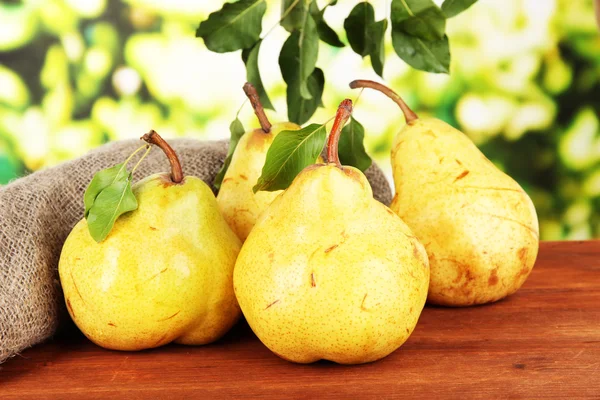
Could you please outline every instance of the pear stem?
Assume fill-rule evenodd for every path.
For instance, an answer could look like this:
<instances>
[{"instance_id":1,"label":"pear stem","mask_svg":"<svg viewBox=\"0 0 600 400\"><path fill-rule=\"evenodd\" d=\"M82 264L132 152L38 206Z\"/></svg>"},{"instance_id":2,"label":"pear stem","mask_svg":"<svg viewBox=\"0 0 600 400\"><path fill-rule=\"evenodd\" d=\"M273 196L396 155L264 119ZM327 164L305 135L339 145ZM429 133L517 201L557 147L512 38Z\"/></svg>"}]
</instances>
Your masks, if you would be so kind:
<instances>
[{"instance_id":1,"label":"pear stem","mask_svg":"<svg viewBox=\"0 0 600 400\"><path fill-rule=\"evenodd\" d=\"M349 85L351 89L360 88L368 88L376 90L381 92L387 96L395 102L399 106L403 113L405 117L407 124L412 124L418 117L408 106L398 94L388 87L384 85L374 81L368 80L353 80Z\"/></svg>"},{"instance_id":2,"label":"pear stem","mask_svg":"<svg viewBox=\"0 0 600 400\"><path fill-rule=\"evenodd\" d=\"M156 145L164 152L168 159L170 163L171 167L171 180L176 184L181 183L183 179L183 174L181 165L178 157L176 153L170 145L154 130L150 130L150 131L142 136L141 139L152 145Z\"/></svg>"},{"instance_id":3,"label":"pear stem","mask_svg":"<svg viewBox=\"0 0 600 400\"><path fill-rule=\"evenodd\" d=\"M329 163L335 163L340 169L342 166L339 159L338 148L338 144L342 129L351 115L352 111L352 101L349 99L345 99L339 105L327 144L327 158Z\"/></svg>"},{"instance_id":4,"label":"pear stem","mask_svg":"<svg viewBox=\"0 0 600 400\"><path fill-rule=\"evenodd\" d=\"M262 129L265 133L269 133L272 126L267 117L265 113L262 105L260 101L259 96L254 86L250 82L246 82L243 87L243 89L250 102L259 121L260 125Z\"/></svg>"}]
</instances>

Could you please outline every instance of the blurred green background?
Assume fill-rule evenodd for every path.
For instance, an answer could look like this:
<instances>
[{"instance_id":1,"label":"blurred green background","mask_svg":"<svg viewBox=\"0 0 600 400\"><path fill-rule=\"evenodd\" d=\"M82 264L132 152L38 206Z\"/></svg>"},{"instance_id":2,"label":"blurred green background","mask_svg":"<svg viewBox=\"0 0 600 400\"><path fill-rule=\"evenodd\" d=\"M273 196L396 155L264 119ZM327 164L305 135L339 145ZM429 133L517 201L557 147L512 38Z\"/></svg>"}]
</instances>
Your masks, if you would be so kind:
<instances>
[{"instance_id":1,"label":"blurred green background","mask_svg":"<svg viewBox=\"0 0 600 400\"><path fill-rule=\"evenodd\" d=\"M200 19L221 7L223 1L153 0L35 0L0 2L0 185L39 169L72 159L107 141L138 137L152 127L166 137L182 136L211 139L228 137L228 126L245 98L241 88L246 76L240 54L213 54L193 35ZM385 79L418 113L434 115L453 124L468 134L494 163L514 177L533 198L540 217L541 239L580 239L600 237L600 142L598 113L600 109L600 39L591 0L483 0L448 23L452 54L451 76L415 72L395 56L388 36ZM347 89L348 82L357 78L377 79L368 62L347 48L337 49L321 44L318 64L326 75L324 106L313 118L314 123L325 121L333 114L338 101L347 96L355 99L358 93ZM394 103L377 92L364 91L356 107L355 116L366 127L368 151L390 177L389 152L392 139L404 122ZM287 34L279 27L270 34L261 48L260 65L266 87L278 112L268 114L273 121L285 120L285 89L276 59ZM343 21L357 0L343 0L326 11L325 18L344 38ZM273 0L269 4L263 27L265 33L279 18L280 2ZM379 19L387 15L388 1L372 1ZM240 113L246 127L256 125L249 105Z\"/></svg>"}]
</instances>

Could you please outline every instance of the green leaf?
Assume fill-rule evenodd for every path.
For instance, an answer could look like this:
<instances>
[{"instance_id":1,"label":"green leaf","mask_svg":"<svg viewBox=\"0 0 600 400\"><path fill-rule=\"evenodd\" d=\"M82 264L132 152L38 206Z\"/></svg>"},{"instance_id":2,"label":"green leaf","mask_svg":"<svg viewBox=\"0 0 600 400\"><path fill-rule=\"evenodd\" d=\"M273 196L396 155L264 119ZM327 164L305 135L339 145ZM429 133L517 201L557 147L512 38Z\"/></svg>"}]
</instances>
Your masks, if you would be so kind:
<instances>
[{"instance_id":1,"label":"green leaf","mask_svg":"<svg viewBox=\"0 0 600 400\"><path fill-rule=\"evenodd\" d=\"M232 157L235 150L239 141L245 132L244 128L240 120L236 116L236 118L230 125L230 140L227 155L225 159L222 167L217 174L212 184L219 190L227 170L231 162Z\"/></svg>"},{"instance_id":2,"label":"green leaf","mask_svg":"<svg viewBox=\"0 0 600 400\"><path fill-rule=\"evenodd\" d=\"M266 4L265 0L240 0L234 3L225 3L220 10L209 15L207 19L201 22L196 32L196 37L202 37L207 48L213 52L222 53L230 52L251 47L254 43L258 41L262 28L262 19L266 10Z\"/></svg>"},{"instance_id":3,"label":"green leaf","mask_svg":"<svg viewBox=\"0 0 600 400\"><path fill-rule=\"evenodd\" d=\"M364 172L372 164L372 160L367 153L364 146L364 127L356 120L351 116L350 122L342 129L341 135L339 140L338 151L340 160L343 165L349 165L357 168Z\"/></svg>"},{"instance_id":4,"label":"green leaf","mask_svg":"<svg viewBox=\"0 0 600 400\"><path fill-rule=\"evenodd\" d=\"M312 74L308 80L308 88L311 94L311 99L304 99L300 94L298 84L292 84L288 85L286 92L288 112L288 120L301 126L310 119L318 107L322 105L322 95L324 87L324 75L322 70L316 67Z\"/></svg>"},{"instance_id":5,"label":"green leaf","mask_svg":"<svg viewBox=\"0 0 600 400\"><path fill-rule=\"evenodd\" d=\"M431 0L393 0L391 7L391 18L394 29L415 37L428 41L443 39L445 32L446 16L438 6Z\"/></svg>"},{"instance_id":6,"label":"green leaf","mask_svg":"<svg viewBox=\"0 0 600 400\"><path fill-rule=\"evenodd\" d=\"M131 187L131 174L124 179L118 179L99 193L91 208L87 217L88 228L91 235L94 240L99 243L105 239L112 229L117 218L124 213L135 210L138 205L137 201Z\"/></svg>"},{"instance_id":7,"label":"green leaf","mask_svg":"<svg viewBox=\"0 0 600 400\"><path fill-rule=\"evenodd\" d=\"M309 4L310 0L300 0L294 5L292 9L288 10L293 4L297 0L281 0L281 16L283 17L280 22L280 25L290 33L301 28L304 24L307 13L309 9ZM287 15L283 16L287 11Z\"/></svg>"},{"instance_id":8,"label":"green leaf","mask_svg":"<svg viewBox=\"0 0 600 400\"><path fill-rule=\"evenodd\" d=\"M371 63L374 70L379 76L383 77L383 69L385 62L385 34L388 22L384 19L368 26L369 52Z\"/></svg>"},{"instance_id":9,"label":"green leaf","mask_svg":"<svg viewBox=\"0 0 600 400\"><path fill-rule=\"evenodd\" d=\"M478 0L445 0L441 8L447 18L453 17L467 9Z\"/></svg>"},{"instance_id":10,"label":"green leaf","mask_svg":"<svg viewBox=\"0 0 600 400\"><path fill-rule=\"evenodd\" d=\"M87 188L84 195L85 214L83 215L87 218L90 210L99 194L105 189L116 181L126 179L128 175L128 172L123 163L122 163L100 171L96 173Z\"/></svg>"},{"instance_id":11,"label":"green leaf","mask_svg":"<svg viewBox=\"0 0 600 400\"><path fill-rule=\"evenodd\" d=\"M336 4L334 2L330 3L324 7L320 11L317 5L316 0L312 0L310 7L310 12L317 25L317 29L319 37L322 41L332 46L337 47L344 47L345 45L339 38L336 32L328 25L324 19L324 13L328 6Z\"/></svg>"},{"instance_id":12,"label":"green leaf","mask_svg":"<svg viewBox=\"0 0 600 400\"><path fill-rule=\"evenodd\" d=\"M279 59L279 63L283 78L288 85L298 85L300 90L300 95L306 99L311 99L312 96L308 87L308 79L315 69L318 56L319 39L315 22L311 15L307 14L305 21L302 29L293 31L282 47Z\"/></svg>"},{"instance_id":13,"label":"green leaf","mask_svg":"<svg viewBox=\"0 0 600 400\"><path fill-rule=\"evenodd\" d=\"M260 190L273 191L285 189L289 186L297 175L306 167L315 163L324 146L326 138L326 125L312 124L302 129L291 131L285 131L281 132L276 136L267 153L266 160L262 170L262 173L253 189L255 193Z\"/></svg>"},{"instance_id":14,"label":"green leaf","mask_svg":"<svg viewBox=\"0 0 600 400\"><path fill-rule=\"evenodd\" d=\"M263 40L259 40L253 47L242 50L242 59L246 67L246 80L253 84L258 93L261 102L264 108L275 110L263 85L258 64L259 50Z\"/></svg>"},{"instance_id":15,"label":"green leaf","mask_svg":"<svg viewBox=\"0 0 600 400\"><path fill-rule=\"evenodd\" d=\"M448 39L446 35L441 39L433 41L425 41L397 30L392 25L392 43L395 51L401 59L414 68L428 72L445 73L449 73L450 57L450 53Z\"/></svg>"},{"instance_id":16,"label":"green leaf","mask_svg":"<svg viewBox=\"0 0 600 400\"><path fill-rule=\"evenodd\" d=\"M344 22L344 28L346 32L348 40L353 51L363 57L368 54L368 45L369 41L368 34L368 27L375 22L374 19L374 10L372 5L367 2L363 2L356 5L351 11L349 15Z\"/></svg>"}]
</instances>

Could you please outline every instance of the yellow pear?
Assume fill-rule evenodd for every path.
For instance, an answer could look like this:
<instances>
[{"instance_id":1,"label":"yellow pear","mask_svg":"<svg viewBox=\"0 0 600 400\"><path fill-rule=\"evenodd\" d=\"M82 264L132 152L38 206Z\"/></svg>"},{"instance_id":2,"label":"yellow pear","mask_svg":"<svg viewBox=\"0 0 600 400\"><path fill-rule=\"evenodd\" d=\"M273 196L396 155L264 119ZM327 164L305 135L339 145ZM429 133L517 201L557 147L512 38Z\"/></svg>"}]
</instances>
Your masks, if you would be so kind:
<instances>
[{"instance_id":1,"label":"yellow pear","mask_svg":"<svg viewBox=\"0 0 600 400\"><path fill-rule=\"evenodd\" d=\"M391 160L396 193L391 207L409 226L426 248L430 260L431 274L428 302L448 306L464 306L494 302L517 291L525 281L533 268L538 253L539 241L538 219L532 201L519 184L489 161L466 135L444 122L434 118L419 118L406 105L398 95L385 86L369 81L353 81L351 88L370 87L381 91L398 103L404 113L407 122L393 141Z\"/></svg>"},{"instance_id":2,"label":"yellow pear","mask_svg":"<svg viewBox=\"0 0 600 400\"><path fill-rule=\"evenodd\" d=\"M429 277L428 261L424 249L401 219L384 205L373 199L371 188L366 178L358 169L340 165L336 148L341 128L351 113L351 101L345 100L338 111L328 145L328 164L317 164L305 168L285 191L265 210L247 239L239 255L234 272L234 284L236 296L249 325L262 342L278 356L297 363L309 363L322 359L344 364L366 363L385 357L403 344L413 331L425 303Z\"/></svg>"},{"instance_id":3,"label":"yellow pear","mask_svg":"<svg viewBox=\"0 0 600 400\"><path fill-rule=\"evenodd\" d=\"M278 133L285 130L297 130L301 127L293 123L288 122L271 125L265 114L255 89L250 83L245 83L244 89L255 111L261 125L261 129L255 129L245 133L240 139L232 156L231 162L224 177L217 197L217 201L222 214L229 225L241 240L245 240L262 212L281 191L268 192L262 191L254 193L252 189L261 174L268 150Z\"/></svg>"},{"instance_id":4,"label":"yellow pear","mask_svg":"<svg viewBox=\"0 0 600 400\"><path fill-rule=\"evenodd\" d=\"M91 237L86 220L81 220L66 239L60 258L59 273L67 307L74 322L89 339L102 347L119 350L138 350L157 347L172 342L194 345L210 343L225 334L242 315L233 292L233 269L241 244L220 214L213 194L209 186L199 179L191 176L184 177L174 152L156 133L143 137L164 149L173 165L173 174L153 174L134 185L133 190L138 202L138 208L118 218L106 239L98 243Z\"/></svg>"}]
</instances>

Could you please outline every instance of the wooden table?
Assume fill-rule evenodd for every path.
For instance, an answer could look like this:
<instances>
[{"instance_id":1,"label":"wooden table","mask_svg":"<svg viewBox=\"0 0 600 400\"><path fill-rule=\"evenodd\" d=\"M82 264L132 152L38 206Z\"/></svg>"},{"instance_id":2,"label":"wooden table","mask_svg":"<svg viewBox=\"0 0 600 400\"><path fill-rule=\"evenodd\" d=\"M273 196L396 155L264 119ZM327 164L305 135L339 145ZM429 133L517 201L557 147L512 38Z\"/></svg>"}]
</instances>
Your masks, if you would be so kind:
<instances>
[{"instance_id":1,"label":"wooden table","mask_svg":"<svg viewBox=\"0 0 600 400\"><path fill-rule=\"evenodd\" d=\"M0 366L0 399L52 398L119 399L181 398L198 399L263 397L268 398L389 398L393 397L430 399L445 398L563 398L600 398L600 241L584 242L550 242L542 244L538 263L523 288L510 298L492 305L460 309L426 307L414 333L400 349L383 360L368 365L342 366L325 361L309 365L294 365L275 356L259 342L245 323L240 323L223 339L212 345L201 347L168 346L150 351L127 353L103 350L80 336L59 339L30 349Z\"/></svg>"}]
</instances>

